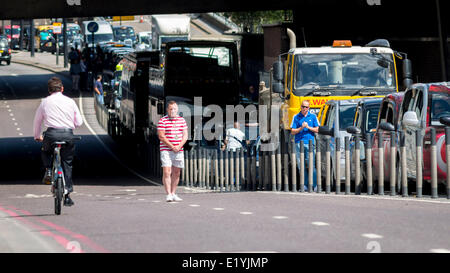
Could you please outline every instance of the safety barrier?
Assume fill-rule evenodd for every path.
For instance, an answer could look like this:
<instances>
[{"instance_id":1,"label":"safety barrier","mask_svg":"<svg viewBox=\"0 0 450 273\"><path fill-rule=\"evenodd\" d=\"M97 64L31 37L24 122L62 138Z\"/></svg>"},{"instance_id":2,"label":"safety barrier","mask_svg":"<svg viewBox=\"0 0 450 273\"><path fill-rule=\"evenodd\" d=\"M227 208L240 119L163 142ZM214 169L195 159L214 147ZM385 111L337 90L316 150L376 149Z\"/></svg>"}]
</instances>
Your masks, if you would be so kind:
<instances>
[{"instance_id":1,"label":"safety barrier","mask_svg":"<svg viewBox=\"0 0 450 273\"><path fill-rule=\"evenodd\" d=\"M396 139L396 132L391 132L390 137L390 166L385 165L384 144L383 140L380 136L377 147L372 147L372 135L367 133L363 151L361 151L360 136L356 134L351 141L349 137L344 138L343 152L341 151L340 138L334 138L335 152L331 154L329 142L331 137L324 138L326 150L321 152L320 145L315 145L314 152L312 141L308 142L309 153L307 156L302 142L300 146L299 160L300 164L297 168L297 155L293 138L286 149L281 149L281 145L274 151L261 151L254 148L250 150L222 151L200 148L195 148L185 152L185 168L182 172L181 180L182 185L221 192L262 190L271 191L313 192L330 194L333 190L335 194L353 195L385 195L396 196L398 191L401 196L408 197L410 192L417 198L423 198L423 138L418 131L416 135L416 150L417 156L415 169L417 179L411 180L407 178L408 171L405 134L400 131L398 143ZM428 186L431 198L438 198L438 173L436 160L437 156L435 130L431 129L430 153L431 161L431 180ZM446 154L447 174L450 169L450 127L446 127ZM372 152L374 148L378 150L378 161L377 180L373 175ZM311 170L315 167L317 177L317 189L313 189L313 172L308 172L305 178L305 168ZM361 152L365 154L366 162L365 169L360 169L360 160ZM450 199L449 175L447 175L446 192L439 196L445 195ZM341 158L345 159L345 167L341 172L340 163ZM385 177L385 169L389 167L389 177ZM415 189L407 188L415 182ZM400 158L396 158L399 150ZM365 171L365 178L361 173Z\"/></svg>"}]
</instances>

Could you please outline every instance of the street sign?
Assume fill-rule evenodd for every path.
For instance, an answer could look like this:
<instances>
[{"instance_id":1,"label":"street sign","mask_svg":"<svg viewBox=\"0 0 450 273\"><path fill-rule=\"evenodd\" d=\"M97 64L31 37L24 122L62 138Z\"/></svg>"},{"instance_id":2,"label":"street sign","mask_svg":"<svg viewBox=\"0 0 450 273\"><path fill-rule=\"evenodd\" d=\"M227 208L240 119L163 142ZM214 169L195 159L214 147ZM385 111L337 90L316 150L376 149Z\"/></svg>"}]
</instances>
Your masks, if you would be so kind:
<instances>
[{"instance_id":1,"label":"street sign","mask_svg":"<svg viewBox=\"0 0 450 273\"><path fill-rule=\"evenodd\" d=\"M94 22L90 22L87 27L88 31L92 33L94 33L98 31L99 27L98 23Z\"/></svg>"},{"instance_id":2,"label":"street sign","mask_svg":"<svg viewBox=\"0 0 450 273\"><path fill-rule=\"evenodd\" d=\"M53 33L56 34L61 34L62 32L62 23L53 23Z\"/></svg>"}]
</instances>

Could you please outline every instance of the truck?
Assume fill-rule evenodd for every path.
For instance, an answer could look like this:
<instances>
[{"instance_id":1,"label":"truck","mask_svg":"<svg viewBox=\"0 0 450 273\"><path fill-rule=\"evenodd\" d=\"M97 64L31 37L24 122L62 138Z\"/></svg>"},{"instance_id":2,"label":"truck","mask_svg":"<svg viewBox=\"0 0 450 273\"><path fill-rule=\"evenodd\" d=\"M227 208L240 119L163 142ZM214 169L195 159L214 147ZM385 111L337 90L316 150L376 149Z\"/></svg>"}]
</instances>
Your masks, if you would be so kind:
<instances>
[{"instance_id":1,"label":"truck","mask_svg":"<svg viewBox=\"0 0 450 273\"><path fill-rule=\"evenodd\" d=\"M110 23L106 21L83 21L83 27L81 28L81 32L83 36L84 42L84 46L87 47L95 47L95 45L101 43L105 43L114 41L113 29L112 28ZM88 30L88 26L90 22L94 22L98 24L98 31L94 33L93 33Z\"/></svg>"},{"instance_id":2,"label":"truck","mask_svg":"<svg viewBox=\"0 0 450 273\"><path fill-rule=\"evenodd\" d=\"M403 86L410 86L412 82L411 63L405 53L398 52L391 49L388 41L384 39L377 39L363 46L354 46L350 40L334 40L332 46L312 47L296 47L295 34L289 30L288 34L291 40L289 52L285 53L286 59L283 64L281 57L272 65L273 72L272 91L279 94L281 98L279 105L279 117L272 117L279 119L279 131L275 132L278 128L272 128L272 133L278 133L282 143L286 143L290 136L290 127L293 117L300 112L300 106L303 100L310 100L310 112L317 114L322 106L329 100L355 99L365 97L383 97L388 94L399 91L399 81L397 75L398 67L398 59L403 60Z\"/></svg>"},{"instance_id":3,"label":"truck","mask_svg":"<svg viewBox=\"0 0 450 273\"><path fill-rule=\"evenodd\" d=\"M182 40L180 41L185 41L190 39L190 17L186 15L152 15L152 48L155 50L159 50L163 52L165 46L168 42Z\"/></svg>"}]
</instances>

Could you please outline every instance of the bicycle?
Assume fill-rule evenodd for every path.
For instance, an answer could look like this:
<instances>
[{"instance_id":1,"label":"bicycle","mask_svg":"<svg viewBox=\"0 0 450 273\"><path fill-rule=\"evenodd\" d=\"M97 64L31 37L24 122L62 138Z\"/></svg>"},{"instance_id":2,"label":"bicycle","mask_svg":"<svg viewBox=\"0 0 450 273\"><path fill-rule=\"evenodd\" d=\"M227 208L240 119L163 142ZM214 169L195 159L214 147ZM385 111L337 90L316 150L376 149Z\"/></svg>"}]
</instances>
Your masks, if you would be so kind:
<instances>
[{"instance_id":1,"label":"bicycle","mask_svg":"<svg viewBox=\"0 0 450 273\"><path fill-rule=\"evenodd\" d=\"M54 152L52 168L52 174L51 183L52 187L51 190L53 194L54 200L55 215L61 215L61 203L63 199L64 195L68 193L65 187L65 181L63 169L61 163L60 149L64 145L68 143L64 141L56 141L51 145L55 145ZM74 137L73 140L80 140L82 137Z\"/></svg>"}]
</instances>

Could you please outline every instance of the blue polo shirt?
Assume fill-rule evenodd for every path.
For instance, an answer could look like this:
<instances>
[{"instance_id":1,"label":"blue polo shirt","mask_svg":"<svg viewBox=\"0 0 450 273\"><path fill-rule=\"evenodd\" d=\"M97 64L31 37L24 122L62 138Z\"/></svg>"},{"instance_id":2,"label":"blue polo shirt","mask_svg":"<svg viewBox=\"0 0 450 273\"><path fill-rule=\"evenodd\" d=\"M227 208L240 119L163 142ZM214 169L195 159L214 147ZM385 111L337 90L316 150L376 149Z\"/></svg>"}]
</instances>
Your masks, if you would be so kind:
<instances>
[{"instance_id":1,"label":"blue polo shirt","mask_svg":"<svg viewBox=\"0 0 450 273\"><path fill-rule=\"evenodd\" d=\"M316 115L309 112L308 112L306 116L305 116L300 112L296 115L295 115L293 119L290 127L293 129L301 128L303 123L303 122L307 122L309 127L318 127L319 123ZM304 142L304 144L308 144L310 139L312 140L314 145L314 132L313 132L306 128L305 128L297 134L295 136L295 143L299 143L302 139Z\"/></svg>"}]
</instances>

